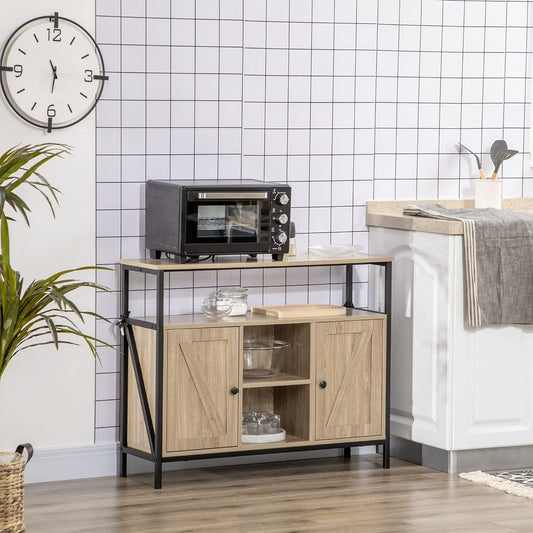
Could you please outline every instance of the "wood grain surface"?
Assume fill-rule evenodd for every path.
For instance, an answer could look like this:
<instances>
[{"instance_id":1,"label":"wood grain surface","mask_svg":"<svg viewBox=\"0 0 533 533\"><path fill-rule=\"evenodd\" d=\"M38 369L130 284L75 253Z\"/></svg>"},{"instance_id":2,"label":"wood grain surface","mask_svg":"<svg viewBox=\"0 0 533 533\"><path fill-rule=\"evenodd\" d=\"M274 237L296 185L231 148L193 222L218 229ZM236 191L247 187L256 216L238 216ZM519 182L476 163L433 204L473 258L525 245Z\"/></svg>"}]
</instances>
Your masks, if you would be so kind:
<instances>
[{"instance_id":1,"label":"wood grain surface","mask_svg":"<svg viewBox=\"0 0 533 533\"><path fill-rule=\"evenodd\" d=\"M342 306L325 304L320 305L316 304L298 304L296 305L256 306L251 308L251 313L254 314L265 315L280 318L328 316L339 316L346 315L346 308Z\"/></svg>"},{"instance_id":2,"label":"wood grain surface","mask_svg":"<svg viewBox=\"0 0 533 533\"><path fill-rule=\"evenodd\" d=\"M121 259L120 264L152 271L207 270L262 268L278 268L329 265L362 264L379 263L393 261L393 257L358 253L349 257L323 257L310 253L296 256L285 256L283 261L273 261L270 255L261 255L254 259L241 256L217 256L215 262L187 263L178 263L165 259Z\"/></svg>"},{"instance_id":3,"label":"wood grain surface","mask_svg":"<svg viewBox=\"0 0 533 533\"><path fill-rule=\"evenodd\" d=\"M471 532L494 533L533 531L533 502L460 479L457 475L448 474L392 459L390 470L381 469L381 455L357 455L346 461L341 457L296 461L185 470L166 473L162 491L152 489L153 479L151 473L123 478L113 477L27 485L26 490L27 533L109 533L264 532L274 533L324 531L334 532L389 533L411 532L418 533Z\"/></svg>"}]
</instances>

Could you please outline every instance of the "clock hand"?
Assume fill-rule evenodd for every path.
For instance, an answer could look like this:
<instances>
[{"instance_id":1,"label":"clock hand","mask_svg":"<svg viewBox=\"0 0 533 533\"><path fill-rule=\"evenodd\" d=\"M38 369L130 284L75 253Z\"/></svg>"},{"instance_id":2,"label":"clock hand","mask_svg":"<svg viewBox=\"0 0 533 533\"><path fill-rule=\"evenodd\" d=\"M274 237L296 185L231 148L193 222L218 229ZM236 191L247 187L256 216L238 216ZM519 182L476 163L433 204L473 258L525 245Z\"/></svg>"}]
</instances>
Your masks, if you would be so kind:
<instances>
[{"instance_id":1,"label":"clock hand","mask_svg":"<svg viewBox=\"0 0 533 533\"><path fill-rule=\"evenodd\" d=\"M57 77L57 67L53 65L52 61L50 59L49 62L51 66L54 77L55 80Z\"/></svg>"},{"instance_id":2,"label":"clock hand","mask_svg":"<svg viewBox=\"0 0 533 533\"><path fill-rule=\"evenodd\" d=\"M54 66L51 60L49 60L49 62L51 66L53 74L52 88L51 91L53 94L56 79L58 78L57 73L57 66Z\"/></svg>"}]
</instances>

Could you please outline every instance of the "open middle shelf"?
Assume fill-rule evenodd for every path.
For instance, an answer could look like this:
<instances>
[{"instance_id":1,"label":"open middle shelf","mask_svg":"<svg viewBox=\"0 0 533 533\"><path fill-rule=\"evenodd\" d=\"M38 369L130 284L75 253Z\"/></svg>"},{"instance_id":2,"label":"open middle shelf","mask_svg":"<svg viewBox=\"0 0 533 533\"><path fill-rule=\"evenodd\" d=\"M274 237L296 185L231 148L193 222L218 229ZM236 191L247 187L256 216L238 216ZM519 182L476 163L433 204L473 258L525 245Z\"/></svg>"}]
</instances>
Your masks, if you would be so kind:
<instances>
[{"instance_id":1,"label":"open middle shelf","mask_svg":"<svg viewBox=\"0 0 533 533\"><path fill-rule=\"evenodd\" d=\"M243 388L247 389L269 387L280 387L292 385L307 385L311 383L311 380L307 378L303 378L295 375L287 374L281 372L273 378L269 379L251 379L243 378Z\"/></svg>"}]
</instances>

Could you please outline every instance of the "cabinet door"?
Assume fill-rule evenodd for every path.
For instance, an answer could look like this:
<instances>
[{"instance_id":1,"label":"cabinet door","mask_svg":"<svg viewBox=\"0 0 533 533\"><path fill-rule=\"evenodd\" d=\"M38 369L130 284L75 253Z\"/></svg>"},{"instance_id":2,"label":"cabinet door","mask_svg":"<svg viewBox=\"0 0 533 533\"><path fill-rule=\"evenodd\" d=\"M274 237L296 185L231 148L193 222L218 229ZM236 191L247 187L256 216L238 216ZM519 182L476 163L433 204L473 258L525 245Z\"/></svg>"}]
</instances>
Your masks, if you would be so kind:
<instances>
[{"instance_id":1,"label":"cabinet door","mask_svg":"<svg viewBox=\"0 0 533 533\"><path fill-rule=\"evenodd\" d=\"M383 322L379 320L327 322L317 324L317 369L316 400L316 436L317 440L372 436L381 436L384 432L383 394L384 378Z\"/></svg>"},{"instance_id":2,"label":"cabinet door","mask_svg":"<svg viewBox=\"0 0 533 533\"><path fill-rule=\"evenodd\" d=\"M238 327L208 328L173 330L167 331L166 348L165 441L164 447L167 453L178 451L236 446L238 442L239 417L239 394L234 395L229 391L238 385L239 354L238 341Z\"/></svg>"}]
</instances>

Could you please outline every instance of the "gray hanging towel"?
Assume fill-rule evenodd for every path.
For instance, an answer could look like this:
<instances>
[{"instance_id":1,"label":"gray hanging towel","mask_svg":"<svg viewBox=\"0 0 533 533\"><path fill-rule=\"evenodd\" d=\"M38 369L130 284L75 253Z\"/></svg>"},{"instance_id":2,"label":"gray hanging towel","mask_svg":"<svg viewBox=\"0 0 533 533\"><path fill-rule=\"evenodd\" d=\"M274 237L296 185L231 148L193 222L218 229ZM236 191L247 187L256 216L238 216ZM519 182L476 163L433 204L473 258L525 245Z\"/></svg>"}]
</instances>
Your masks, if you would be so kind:
<instances>
[{"instance_id":1,"label":"gray hanging towel","mask_svg":"<svg viewBox=\"0 0 533 533\"><path fill-rule=\"evenodd\" d=\"M406 215L411 215L463 221L464 263L466 299L465 321L467 326L472 327L500 324L533 324L533 214L489 208L485 209L449 209L437 204L409 205L402 211Z\"/></svg>"}]
</instances>

